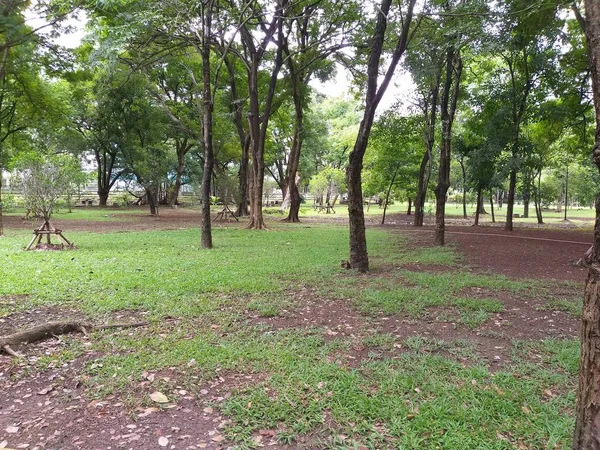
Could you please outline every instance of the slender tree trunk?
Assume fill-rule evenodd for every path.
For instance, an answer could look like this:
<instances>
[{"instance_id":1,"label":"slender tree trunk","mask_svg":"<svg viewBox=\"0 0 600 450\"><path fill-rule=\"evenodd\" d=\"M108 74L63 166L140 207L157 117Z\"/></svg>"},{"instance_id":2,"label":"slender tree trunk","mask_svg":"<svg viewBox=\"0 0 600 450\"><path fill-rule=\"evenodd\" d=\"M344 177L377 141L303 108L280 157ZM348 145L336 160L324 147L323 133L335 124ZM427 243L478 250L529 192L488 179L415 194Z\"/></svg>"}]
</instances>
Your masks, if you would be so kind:
<instances>
[{"instance_id":1,"label":"slender tree trunk","mask_svg":"<svg viewBox=\"0 0 600 450\"><path fill-rule=\"evenodd\" d=\"M494 191L490 190L490 205L491 209L492 223L495 223L495 216L494 205L493 192Z\"/></svg>"},{"instance_id":2,"label":"slender tree trunk","mask_svg":"<svg viewBox=\"0 0 600 450\"><path fill-rule=\"evenodd\" d=\"M249 215L248 204L249 200L248 193L248 174L249 152L251 141L250 133L246 131L244 127L243 110L244 101L239 98L234 65L227 55L225 55L224 62L229 74L230 96L230 110L233 115L234 122L238 135L240 145L241 153L240 165L238 173L239 201L235 214L238 217L245 217Z\"/></svg>"},{"instance_id":3,"label":"slender tree trunk","mask_svg":"<svg viewBox=\"0 0 600 450\"><path fill-rule=\"evenodd\" d=\"M451 45L448 49L446 55L446 70L444 86L440 108L441 108L442 136L438 177L438 183L435 190L436 196L436 214L435 245L445 245L445 215L446 197L450 182L451 147L452 127L457 101L459 90L462 67L460 56Z\"/></svg>"},{"instance_id":4,"label":"slender tree trunk","mask_svg":"<svg viewBox=\"0 0 600 450\"><path fill-rule=\"evenodd\" d=\"M593 246L591 250L586 256L588 271L585 287L580 339L581 343L581 350L579 370L579 384L576 413L576 424L573 442L573 450L600 449L600 351L600 283L600 195L596 201L596 216ZM592 84L592 88L596 118L596 130L593 154L594 163L600 168L600 3L596 0L585 0L585 29Z\"/></svg>"},{"instance_id":5,"label":"slender tree trunk","mask_svg":"<svg viewBox=\"0 0 600 450\"><path fill-rule=\"evenodd\" d=\"M3 204L2 195L3 181L2 176L3 168L1 164L0 167L0 237L4 236L4 232L3 211Z\"/></svg>"},{"instance_id":6,"label":"slender tree trunk","mask_svg":"<svg viewBox=\"0 0 600 450\"><path fill-rule=\"evenodd\" d=\"M505 231L513 231L513 216L515 195L517 174L515 169L511 169L510 174L509 189L507 203L507 211L505 227Z\"/></svg>"},{"instance_id":7,"label":"slender tree trunk","mask_svg":"<svg viewBox=\"0 0 600 450\"><path fill-rule=\"evenodd\" d=\"M481 203L482 193L482 189L480 185L477 190L477 205L479 205ZM476 208L475 221L474 225L477 226L479 225L480 212L480 208L478 207Z\"/></svg>"},{"instance_id":8,"label":"slender tree trunk","mask_svg":"<svg viewBox=\"0 0 600 450\"><path fill-rule=\"evenodd\" d=\"M184 163L184 156L178 152L178 158L177 165L175 182L173 188L173 190L168 200L168 205L172 207L178 203L178 197L181 189L182 183L182 179Z\"/></svg>"},{"instance_id":9,"label":"slender tree trunk","mask_svg":"<svg viewBox=\"0 0 600 450\"><path fill-rule=\"evenodd\" d=\"M408 198L408 204L407 215L411 215L412 213L412 198Z\"/></svg>"},{"instance_id":10,"label":"slender tree trunk","mask_svg":"<svg viewBox=\"0 0 600 450\"><path fill-rule=\"evenodd\" d=\"M239 171L238 173L239 179L240 200L237 208L236 215L238 217L245 217L249 215L248 202L249 204L249 150L251 142L250 134L246 134L242 148L242 152Z\"/></svg>"},{"instance_id":11,"label":"slender tree trunk","mask_svg":"<svg viewBox=\"0 0 600 450\"><path fill-rule=\"evenodd\" d=\"M529 187L524 187L523 192L523 203L524 207L523 218L529 218L530 195L530 191Z\"/></svg>"},{"instance_id":12,"label":"slender tree trunk","mask_svg":"<svg viewBox=\"0 0 600 450\"><path fill-rule=\"evenodd\" d=\"M569 173L568 164L566 170L565 190L565 197L564 204L565 208L564 213L564 220L567 221L568 201L568 189L569 177Z\"/></svg>"},{"instance_id":13,"label":"slender tree trunk","mask_svg":"<svg viewBox=\"0 0 600 450\"><path fill-rule=\"evenodd\" d=\"M201 219L201 246L204 250L213 248L210 207L211 183L214 165L213 140L213 100L211 84L210 45L212 29L212 14L213 2L210 0L203 5L203 15L201 52L203 77L203 126L204 160L203 173L201 187L202 216Z\"/></svg>"},{"instance_id":14,"label":"slender tree trunk","mask_svg":"<svg viewBox=\"0 0 600 450\"><path fill-rule=\"evenodd\" d=\"M538 224L543 224L542 208L541 203L541 170L540 170L537 177L538 179L538 185L535 194L536 208L537 220Z\"/></svg>"},{"instance_id":15,"label":"slender tree trunk","mask_svg":"<svg viewBox=\"0 0 600 450\"><path fill-rule=\"evenodd\" d=\"M417 193L415 199L415 204L414 227L423 226L424 216L424 206L426 194L426 172L429 160L429 156L430 152L426 151L422 159L419 172L418 184L417 189Z\"/></svg>"},{"instance_id":16,"label":"slender tree trunk","mask_svg":"<svg viewBox=\"0 0 600 450\"><path fill-rule=\"evenodd\" d=\"M466 198L467 188L466 190L467 182L466 171L463 159L462 158L459 160L462 172L463 180L463 194L462 198L463 212L463 218L467 220L467 203Z\"/></svg>"},{"instance_id":17,"label":"slender tree trunk","mask_svg":"<svg viewBox=\"0 0 600 450\"><path fill-rule=\"evenodd\" d=\"M301 81L296 79L292 82L294 86L293 89L293 94L295 109L295 120L293 141L290 153L286 177L287 185L287 190L290 195L290 207L288 216L285 220L288 222L300 222L298 215L300 207L300 196L298 190L297 182L296 178L300 160L300 154L303 141L303 127L304 107L301 96L299 84ZM294 67L291 60L287 63L290 67ZM297 74L293 73L293 77L297 78Z\"/></svg>"},{"instance_id":18,"label":"slender tree trunk","mask_svg":"<svg viewBox=\"0 0 600 450\"><path fill-rule=\"evenodd\" d=\"M381 225L385 224L386 213L392 188L396 178L399 169L399 165L394 172L392 179L388 187L386 194L385 200L384 209L382 217ZM410 201L409 199L409 203L410 205Z\"/></svg>"},{"instance_id":19,"label":"slender tree trunk","mask_svg":"<svg viewBox=\"0 0 600 450\"><path fill-rule=\"evenodd\" d=\"M252 208L247 228L259 230L266 228L262 209L265 167L264 160L265 145L267 137L267 131L273 105L274 96L280 70L283 63L282 47L283 37L283 21L288 0L278 0L277 7L274 17L277 35L276 42L276 55L266 95L261 103L259 95L259 66L266 50L267 41L273 41L274 32L270 34L269 39L264 42L265 47L256 48L255 37L244 25L241 30L241 37L249 57L249 64L247 64L249 105L249 129L251 137L251 154L252 162L251 171L253 190L249 193L253 198L251 202ZM261 104L263 108L261 115Z\"/></svg>"}]
</instances>

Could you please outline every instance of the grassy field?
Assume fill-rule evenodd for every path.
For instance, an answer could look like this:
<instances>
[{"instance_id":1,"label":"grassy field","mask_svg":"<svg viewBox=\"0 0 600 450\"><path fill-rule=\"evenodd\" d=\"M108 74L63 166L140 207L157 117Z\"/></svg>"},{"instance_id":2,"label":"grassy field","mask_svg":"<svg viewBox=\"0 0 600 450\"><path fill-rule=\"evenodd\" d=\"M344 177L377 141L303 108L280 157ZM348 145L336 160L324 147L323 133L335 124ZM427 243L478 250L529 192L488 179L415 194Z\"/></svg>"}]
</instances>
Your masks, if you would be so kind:
<instances>
[{"instance_id":1,"label":"grassy field","mask_svg":"<svg viewBox=\"0 0 600 450\"><path fill-rule=\"evenodd\" d=\"M96 331L86 347L77 335L63 336L63 345L54 353L41 356L30 370L41 371L80 359L89 399L119 394L130 408L148 403L146 395L130 387L149 373L177 369L178 380L157 380L147 387L148 393L172 383L196 394L202 380L210 380L225 372L248 374L253 381L232 390L232 395L216 406L231 420L224 432L238 449L256 448L257 430L275 429L280 443L292 443L307 435L322 449L568 449L574 424L573 415L578 348L577 340L508 340L510 360L494 371L469 339L441 339L419 334L408 337L386 332L380 324L398 317L418 327L431 319L443 320L467 336L506 307L496 294L506 293L528 299L543 298L549 310L565 310L576 317L580 303L555 296L537 281L473 274L453 248L434 249L411 246L407 236L372 229L368 235L373 272L368 277L341 270L339 262L347 257L347 227L315 225L287 225L272 223L270 232L252 232L231 228L219 228L214 231L215 250L200 251L198 230L95 233L69 233L79 249L60 252L22 252L30 232L14 232L0 241L0 316L31 309L51 307L69 314L77 310L99 323L110 322L116 313L123 312L150 320L151 326L130 332ZM311 301L336 305L354 318L352 333L342 334L309 323L277 328L273 325L292 317L305 306L300 292L309 292ZM435 265L436 270L411 271L410 264ZM490 293L476 298L467 294L474 288ZM364 350L360 358L349 357L359 348Z\"/></svg>"}]
</instances>

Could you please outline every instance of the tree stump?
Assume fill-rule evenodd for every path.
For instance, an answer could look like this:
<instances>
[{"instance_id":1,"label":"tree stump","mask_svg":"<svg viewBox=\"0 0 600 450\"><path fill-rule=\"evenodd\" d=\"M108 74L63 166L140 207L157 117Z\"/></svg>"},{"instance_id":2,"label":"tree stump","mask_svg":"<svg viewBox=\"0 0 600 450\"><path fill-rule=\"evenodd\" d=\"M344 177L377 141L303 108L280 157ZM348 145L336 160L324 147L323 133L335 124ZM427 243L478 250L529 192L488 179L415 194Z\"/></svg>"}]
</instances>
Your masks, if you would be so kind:
<instances>
[{"instance_id":1,"label":"tree stump","mask_svg":"<svg viewBox=\"0 0 600 450\"><path fill-rule=\"evenodd\" d=\"M65 244L69 248L74 248L74 245L67 239L66 239L62 233L62 230L54 228L50 223L49 220L45 220L44 223L33 231L34 235L28 246L26 247L26 251L33 249L40 245L43 237L46 236L46 242L48 246L52 245L51 240L51 235L55 235L59 237L64 243L60 245L64 246Z\"/></svg>"}]
</instances>

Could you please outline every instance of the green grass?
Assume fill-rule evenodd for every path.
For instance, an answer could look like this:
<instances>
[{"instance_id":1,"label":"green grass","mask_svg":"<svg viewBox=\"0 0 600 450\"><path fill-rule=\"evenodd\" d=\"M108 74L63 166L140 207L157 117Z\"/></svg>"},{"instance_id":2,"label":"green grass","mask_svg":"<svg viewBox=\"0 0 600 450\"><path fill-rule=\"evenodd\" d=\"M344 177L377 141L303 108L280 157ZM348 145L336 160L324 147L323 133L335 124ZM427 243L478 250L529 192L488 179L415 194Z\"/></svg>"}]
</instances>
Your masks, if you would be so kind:
<instances>
[{"instance_id":1,"label":"green grass","mask_svg":"<svg viewBox=\"0 0 600 450\"><path fill-rule=\"evenodd\" d=\"M233 422L225 432L239 449L254 448L253 438L260 429L272 429L281 443L293 443L307 434L318 449L457 449L570 448L578 349L576 341L514 342L512 364L493 374L478 356L474 342L414 336L404 340L374 328L374 319L389 315L416 320L447 313L465 329L476 328L505 307L492 293L503 291L527 296L539 294L539 283L471 273L454 249L414 248L409 237L372 229L368 235L373 274L361 275L341 269L340 261L347 258L347 227L312 225L285 225L273 223L269 232L253 232L228 227L214 229L214 250L200 251L198 230L97 233L68 233L79 249L60 252L23 252L30 233L13 231L0 242L0 314L47 305L79 309L98 322L111 322L115 311L130 310L152 321L149 326L133 330L94 332L85 347L78 336L65 336L58 352L41 356L29 370L47 370L80 358L84 365L82 378L91 398L116 393L130 406L144 404L152 390L175 391L175 384L194 394L208 381L222 373L245 374L251 378L216 407ZM251 325L250 317L271 318L292 315L303 306L293 294L305 285L333 301L348 301L361 322L349 336L332 338L322 329L309 326L279 330L266 325ZM144 372L158 373L171 372L170 382L159 378L139 391ZM448 273L407 270L403 266L417 264L446 266ZM362 345L371 353L363 359L356 359L355 346ZM470 296L474 287L487 293L483 298Z\"/></svg>"},{"instance_id":2,"label":"green grass","mask_svg":"<svg viewBox=\"0 0 600 450\"><path fill-rule=\"evenodd\" d=\"M568 209L567 216L568 220L575 226L588 229L592 227L595 216L595 210L592 208L582 208ZM551 225L561 224L564 219L564 211L559 213L554 210L544 210L543 213L544 224ZM446 215L450 218L463 218L462 204L458 204L453 202L446 203ZM387 214L406 214L408 205L407 203L396 202L388 207ZM517 227L519 223L533 224L537 224L537 220L533 204L530 204L530 218L514 218L514 222ZM382 215L383 210L376 205L371 205L368 212L365 208L365 216L377 217ZM494 208L496 222L504 222L506 219L506 205L501 209ZM480 221L483 225L491 223L491 211L488 203L485 207L488 214L480 215ZM425 212L426 216L434 220L435 210L435 203L427 203L425 207ZM473 221L475 214L475 207L471 204L467 204L467 213L469 220ZM523 215L523 205L518 204L514 206L514 213Z\"/></svg>"}]
</instances>

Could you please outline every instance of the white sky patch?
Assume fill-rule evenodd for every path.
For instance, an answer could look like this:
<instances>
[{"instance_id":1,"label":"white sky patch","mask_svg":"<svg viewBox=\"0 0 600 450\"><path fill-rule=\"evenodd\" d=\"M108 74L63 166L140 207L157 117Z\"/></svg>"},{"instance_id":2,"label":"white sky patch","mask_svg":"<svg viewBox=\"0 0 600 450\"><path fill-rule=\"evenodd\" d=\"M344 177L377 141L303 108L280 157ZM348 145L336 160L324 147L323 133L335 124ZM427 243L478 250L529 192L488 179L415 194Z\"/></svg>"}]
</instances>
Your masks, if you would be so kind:
<instances>
[{"instance_id":1,"label":"white sky patch","mask_svg":"<svg viewBox=\"0 0 600 450\"><path fill-rule=\"evenodd\" d=\"M62 33L56 37L52 38L51 41L56 44L68 48L75 48L79 46L85 35L85 27L88 19L82 11L79 11L71 16L61 25L67 26L71 29L69 33ZM35 30L39 30L38 34L46 36L50 35L53 30L44 16L39 13L36 9L36 4L35 0L25 13L25 24Z\"/></svg>"},{"instance_id":2,"label":"white sky patch","mask_svg":"<svg viewBox=\"0 0 600 450\"><path fill-rule=\"evenodd\" d=\"M402 112L409 107L408 100L413 94L416 86L413 81L411 75L400 67L397 70L377 109L378 115L387 110L399 102L403 105ZM310 85L318 92L329 97L336 97L350 95L352 81L350 73L344 68L338 65L335 78L324 83L315 79L311 80Z\"/></svg>"}]
</instances>

